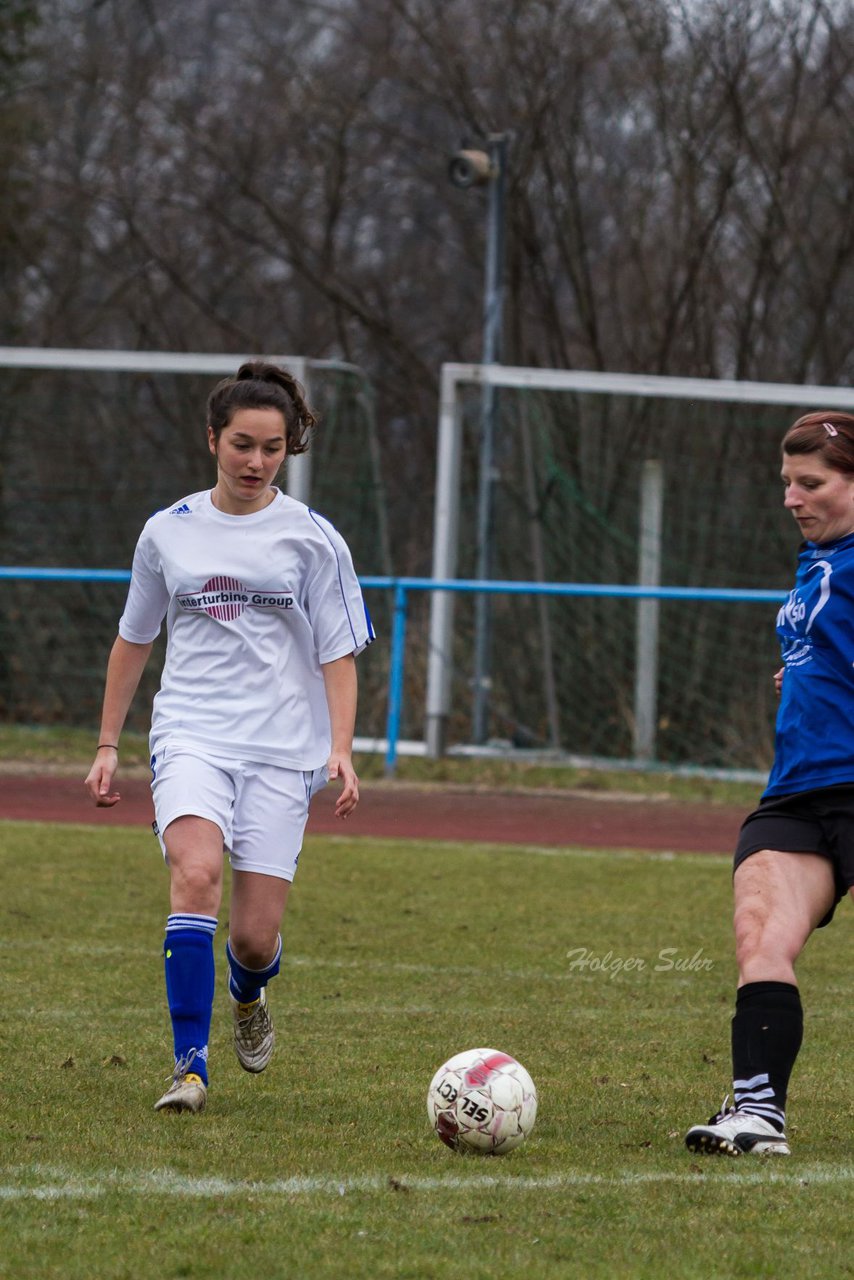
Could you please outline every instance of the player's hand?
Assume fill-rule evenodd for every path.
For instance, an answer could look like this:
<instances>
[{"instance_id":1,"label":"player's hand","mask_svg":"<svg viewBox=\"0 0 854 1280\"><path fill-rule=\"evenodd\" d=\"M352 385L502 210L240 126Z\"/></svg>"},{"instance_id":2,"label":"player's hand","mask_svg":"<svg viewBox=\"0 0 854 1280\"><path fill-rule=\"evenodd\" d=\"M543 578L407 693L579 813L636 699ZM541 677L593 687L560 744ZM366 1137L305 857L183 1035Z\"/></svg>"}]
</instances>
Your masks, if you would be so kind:
<instances>
[{"instance_id":1,"label":"player's hand","mask_svg":"<svg viewBox=\"0 0 854 1280\"><path fill-rule=\"evenodd\" d=\"M118 766L118 754L115 748L102 747L98 750L94 762L84 783L91 798L98 807L111 807L120 801L119 791L111 791L112 780Z\"/></svg>"},{"instance_id":2,"label":"player's hand","mask_svg":"<svg viewBox=\"0 0 854 1280\"><path fill-rule=\"evenodd\" d=\"M330 781L338 779L341 783L341 791L337 799L334 812L336 817L345 819L352 813L359 801L359 782L350 756L343 753L333 753L328 760L327 767Z\"/></svg>"},{"instance_id":3,"label":"player's hand","mask_svg":"<svg viewBox=\"0 0 854 1280\"><path fill-rule=\"evenodd\" d=\"M781 667L774 675L773 679L776 693L779 699L781 694L785 667Z\"/></svg>"}]
</instances>

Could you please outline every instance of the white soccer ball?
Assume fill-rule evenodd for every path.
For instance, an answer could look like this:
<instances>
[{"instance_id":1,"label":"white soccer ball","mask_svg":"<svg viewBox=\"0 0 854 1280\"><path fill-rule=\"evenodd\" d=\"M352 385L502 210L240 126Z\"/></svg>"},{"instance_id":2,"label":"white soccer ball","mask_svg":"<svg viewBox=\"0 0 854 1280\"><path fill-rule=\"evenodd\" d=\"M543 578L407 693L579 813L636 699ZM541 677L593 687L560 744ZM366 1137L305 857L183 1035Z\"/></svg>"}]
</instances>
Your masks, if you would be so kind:
<instances>
[{"instance_id":1,"label":"white soccer ball","mask_svg":"<svg viewBox=\"0 0 854 1280\"><path fill-rule=\"evenodd\" d=\"M525 1068L510 1055L490 1048L476 1048L456 1055L442 1065L431 1080L427 1097L427 1108L430 1122L440 1139L453 1150L497 1155L511 1151L523 1142L534 1126L538 1102L535 1085Z\"/></svg>"}]
</instances>

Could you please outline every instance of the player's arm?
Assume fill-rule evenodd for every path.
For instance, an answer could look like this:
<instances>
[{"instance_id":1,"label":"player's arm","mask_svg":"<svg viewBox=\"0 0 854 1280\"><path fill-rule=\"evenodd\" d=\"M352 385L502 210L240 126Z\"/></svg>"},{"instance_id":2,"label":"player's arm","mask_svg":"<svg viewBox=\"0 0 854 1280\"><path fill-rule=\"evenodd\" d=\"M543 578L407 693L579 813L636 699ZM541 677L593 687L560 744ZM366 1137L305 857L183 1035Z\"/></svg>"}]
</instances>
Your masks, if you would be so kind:
<instances>
[{"instance_id":1,"label":"player's arm","mask_svg":"<svg viewBox=\"0 0 854 1280\"><path fill-rule=\"evenodd\" d=\"M346 818L355 808L359 799L359 786L352 760L352 750L357 702L357 677L354 655L346 656L321 665L331 726L331 751L328 762L329 779L340 779L341 791L335 806L336 817Z\"/></svg>"},{"instance_id":2,"label":"player's arm","mask_svg":"<svg viewBox=\"0 0 854 1280\"><path fill-rule=\"evenodd\" d=\"M153 642L142 644L132 643L118 636L114 643L108 663L98 748L94 762L85 780L90 796L99 807L110 807L118 802L120 794L109 790L119 761L117 749L128 711L152 648Z\"/></svg>"}]
</instances>

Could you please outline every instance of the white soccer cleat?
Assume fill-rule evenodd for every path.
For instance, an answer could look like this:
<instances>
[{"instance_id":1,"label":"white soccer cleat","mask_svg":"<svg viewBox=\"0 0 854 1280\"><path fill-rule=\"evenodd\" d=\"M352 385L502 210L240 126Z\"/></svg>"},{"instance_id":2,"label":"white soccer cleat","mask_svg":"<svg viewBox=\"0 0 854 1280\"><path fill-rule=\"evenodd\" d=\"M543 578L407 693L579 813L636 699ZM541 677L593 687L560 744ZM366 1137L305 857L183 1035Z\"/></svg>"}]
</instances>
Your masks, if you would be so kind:
<instances>
[{"instance_id":1,"label":"white soccer cleat","mask_svg":"<svg viewBox=\"0 0 854 1280\"><path fill-rule=\"evenodd\" d=\"M196 1053L192 1050L190 1055L176 1064L170 1086L154 1106L155 1111L165 1110L180 1112L200 1113L206 1108L207 1086L199 1075L188 1070Z\"/></svg>"},{"instance_id":2,"label":"white soccer cleat","mask_svg":"<svg viewBox=\"0 0 854 1280\"><path fill-rule=\"evenodd\" d=\"M722 1154L734 1157L744 1154L767 1155L791 1155L786 1136L764 1118L732 1107L728 1108L726 1098L721 1111L710 1119L707 1125L693 1126L686 1135L685 1142L689 1150L698 1154Z\"/></svg>"},{"instance_id":3,"label":"white soccer cleat","mask_svg":"<svg viewBox=\"0 0 854 1280\"><path fill-rule=\"evenodd\" d=\"M232 1007L235 1051L240 1064L247 1072L260 1073L268 1064L274 1048L275 1033L267 1004L266 988L262 988L258 999L248 1004L239 1003L229 992Z\"/></svg>"}]
</instances>

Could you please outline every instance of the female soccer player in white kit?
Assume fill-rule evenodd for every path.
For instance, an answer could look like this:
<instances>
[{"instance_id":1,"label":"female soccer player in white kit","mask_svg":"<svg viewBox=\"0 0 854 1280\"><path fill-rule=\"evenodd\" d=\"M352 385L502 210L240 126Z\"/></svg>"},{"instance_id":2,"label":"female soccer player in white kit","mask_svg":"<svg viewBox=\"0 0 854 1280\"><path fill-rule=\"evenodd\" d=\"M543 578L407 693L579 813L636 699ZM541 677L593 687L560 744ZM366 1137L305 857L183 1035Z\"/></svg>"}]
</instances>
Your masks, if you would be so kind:
<instances>
[{"instance_id":1,"label":"female soccer player in white kit","mask_svg":"<svg viewBox=\"0 0 854 1280\"><path fill-rule=\"evenodd\" d=\"M113 787L120 733L154 641L166 617L168 642L160 689L154 700L150 740L155 825L170 872L170 906L164 946L166 988L172 1024L175 1062L171 1084L154 1109L200 1112L206 1104L208 1043L214 992L214 939L222 894L224 848L230 852L232 884L227 953L236 1056L248 1072L264 1070L275 1043L265 987L280 969L282 916L300 852L311 796L330 778L341 783L335 813L346 819L359 801L358 781L351 758L358 687L354 659L375 637L346 544L327 520L274 487L285 456L305 451L314 418L295 379L275 365L251 361L215 387L208 400L207 435L218 468L215 488L188 496L149 519L137 544L127 601L108 664L99 745L85 784L97 806L113 806L121 797Z\"/></svg>"}]
</instances>

